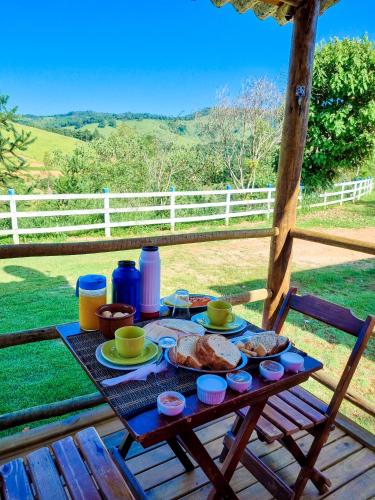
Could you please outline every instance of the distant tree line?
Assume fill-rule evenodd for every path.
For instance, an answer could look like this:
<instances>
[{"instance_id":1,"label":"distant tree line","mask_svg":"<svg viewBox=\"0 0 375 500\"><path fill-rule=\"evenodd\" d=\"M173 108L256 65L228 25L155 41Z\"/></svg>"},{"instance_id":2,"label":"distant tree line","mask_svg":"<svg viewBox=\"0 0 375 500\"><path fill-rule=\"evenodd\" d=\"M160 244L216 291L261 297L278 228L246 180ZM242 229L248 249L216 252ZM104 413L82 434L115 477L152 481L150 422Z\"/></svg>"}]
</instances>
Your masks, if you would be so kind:
<instances>
[{"instance_id":1,"label":"distant tree line","mask_svg":"<svg viewBox=\"0 0 375 500\"><path fill-rule=\"evenodd\" d=\"M98 124L98 128L103 128L107 125L114 128L117 121L150 119L159 120L177 121L182 119L187 120L191 120L195 118L195 113L180 117L172 117L167 115L146 113L134 113L130 112L122 113L109 113L90 111L74 111L69 113L46 116L39 116L30 114L18 115L16 119L21 124L48 129L54 129L72 127L78 129L91 124Z\"/></svg>"}]
</instances>

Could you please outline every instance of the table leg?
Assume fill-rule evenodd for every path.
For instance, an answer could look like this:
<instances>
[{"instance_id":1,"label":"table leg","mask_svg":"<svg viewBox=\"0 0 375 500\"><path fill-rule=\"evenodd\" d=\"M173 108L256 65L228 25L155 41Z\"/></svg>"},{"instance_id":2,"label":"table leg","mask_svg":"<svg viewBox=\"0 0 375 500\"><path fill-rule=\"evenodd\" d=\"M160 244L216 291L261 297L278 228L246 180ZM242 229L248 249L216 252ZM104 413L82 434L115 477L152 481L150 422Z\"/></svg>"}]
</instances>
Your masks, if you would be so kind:
<instances>
[{"instance_id":1,"label":"table leg","mask_svg":"<svg viewBox=\"0 0 375 500\"><path fill-rule=\"evenodd\" d=\"M120 444L118 448L118 450L121 456L125 459L127 455L134 440L130 433L128 433L123 439Z\"/></svg>"},{"instance_id":2,"label":"table leg","mask_svg":"<svg viewBox=\"0 0 375 500\"><path fill-rule=\"evenodd\" d=\"M229 483L245 449L258 420L263 410L267 400L265 400L257 404L251 406L242 423L239 429L233 444L229 450L221 468L221 472L225 478ZM210 500L216 500L220 498L219 490L212 489L207 498Z\"/></svg>"},{"instance_id":3,"label":"table leg","mask_svg":"<svg viewBox=\"0 0 375 500\"><path fill-rule=\"evenodd\" d=\"M190 430L179 434L179 438L187 449L197 462L212 483L219 496L226 499L238 499L238 498L224 476L193 431Z\"/></svg>"},{"instance_id":4,"label":"table leg","mask_svg":"<svg viewBox=\"0 0 375 500\"><path fill-rule=\"evenodd\" d=\"M191 471L195 468L193 464L190 460L185 451L179 443L176 438L170 438L167 442L170 447L183 466L187 472Z\"/></svg>"}]
</instances>

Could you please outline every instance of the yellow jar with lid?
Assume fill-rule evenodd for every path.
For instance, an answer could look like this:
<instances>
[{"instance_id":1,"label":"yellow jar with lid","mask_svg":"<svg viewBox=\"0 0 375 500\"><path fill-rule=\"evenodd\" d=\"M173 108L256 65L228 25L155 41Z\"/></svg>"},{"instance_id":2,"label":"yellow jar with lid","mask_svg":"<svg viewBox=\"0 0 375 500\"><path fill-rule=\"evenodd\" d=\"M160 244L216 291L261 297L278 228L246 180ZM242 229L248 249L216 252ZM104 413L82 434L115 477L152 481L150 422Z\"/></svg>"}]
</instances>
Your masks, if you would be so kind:
<instances>
[{"instance_id":1,"label":"yellow jar with lid","mask_svg":"<svg viewBox=\"0 0 375 500\"><path fill-rule=\"evenodd\" d=\"M98 318L95 314L96 310L101 306L107 303L106 277L102 275L91 274L89 275L82 276L77 280L76 291L76 295L78 296L79 306L79 320L81 330L91 331L98 330L99 326Z\"/></svg>"}]
</instances>

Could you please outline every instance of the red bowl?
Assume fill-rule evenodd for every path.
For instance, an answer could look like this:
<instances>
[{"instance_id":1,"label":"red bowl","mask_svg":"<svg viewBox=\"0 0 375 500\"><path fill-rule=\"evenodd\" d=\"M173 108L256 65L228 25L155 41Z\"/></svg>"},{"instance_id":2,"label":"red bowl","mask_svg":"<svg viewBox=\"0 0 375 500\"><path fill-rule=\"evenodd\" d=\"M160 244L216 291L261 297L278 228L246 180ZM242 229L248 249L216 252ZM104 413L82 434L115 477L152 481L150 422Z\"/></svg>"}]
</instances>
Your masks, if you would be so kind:
<instances>
[{"instance_id":1,"label":"red bowl","mask_svg":"<svg viewBox=\"0 0 375 500\"><path fill-rule=\"evenodd\" d=\"M107 304L102 306L97 309L95 314L98 318L99 322L99 329L104 336L109 339L113 339L115 331L120 328L124 326L130 326L134 324L134 317L136 310L133 306L125 304L118 303L114 304ZM102 315L104 311L109 311L113 314L117 312L127 313L127 316L122 318L114 318L112 317L108 318Z\"/></svg>"}]
</instances>

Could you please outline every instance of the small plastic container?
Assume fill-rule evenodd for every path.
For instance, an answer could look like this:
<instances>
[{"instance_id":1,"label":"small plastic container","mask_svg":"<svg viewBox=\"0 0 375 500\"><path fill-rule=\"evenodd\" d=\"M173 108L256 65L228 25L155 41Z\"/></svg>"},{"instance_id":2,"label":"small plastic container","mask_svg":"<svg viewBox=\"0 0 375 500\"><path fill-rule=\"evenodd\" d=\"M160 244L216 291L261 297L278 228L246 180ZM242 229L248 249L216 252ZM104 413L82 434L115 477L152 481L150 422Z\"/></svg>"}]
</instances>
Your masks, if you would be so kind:
<instances>
[{"instance_id":1,"label":"small plastic container","mask_svg":"<svg viewBox=\"0 0 375 500\"><path fill-rule=\"evenodd\" d=\"M238 370L238 371L227 373L226 378L227 382L230 388L235 391L241 393L245 392L251 387L252 383L252 376L247 372L243 370Z\"/></svg>"},{"instance_id":2,"label":"small plastic container","mask_svg":"<svg viewBox=\"0 0 375 500\"><path fill-rule=\"evenodd\" d=\"M158 342L159 347L166 348L164 349L175 347L177 344L177 342L175 338L170 336L164 336L159 338L157 344Z\"/></svg>"},{"instance_id":3,"label":"small plastic container","mask_svg":"<svg viewBox=\"0 0 375 500\"><path fill-rule=\"evenodd\" d=\"M186 401L184 396L180 393L175 391L165 391L158 396L157 400L157 404L158 412L167 416L175 416L180 414L184 409L186 405Z\"/></svg>"},{"instance_id":4,"label":"small plastic container","mask_svg":"<svg viewBox=\"0 0 375 500\"><path fill-rule=\"evenodd\" d=\"M271 381L275 381L280 379L284 374L284 369L283 365L277 362L269 360L264 360L266 361L261 362L259 366L259 371L261 376L267 380Z\"/></svg>"},{"instance_id":5,"label":"small plastic container","mask_svg":"<svg viewBox=\"0 0 375 500\"><path fill-rule=\"evenodd\" d=\"M294 373L298 373L298 372L303 370L304 368L304 358L300 355L296 353L291 352L287 352L280 355L280 361L281 363L284 367L286 371L289 371Z\"/></svg>"},{"instance_id":6,"label":"small plastic container","mask_svg":"<svg viewBox=\"0 0 375 500\"><path fill-rule=\"evenodd\" d=\"M106 277L102 275L90 274L91 275L80 276L77 281L76 288L76 296L78 297L79 305L79 317L80 329L88 331L94 331L99 329L99 321L95 313L98 308L106 303Z\"/></svg>"},{"instance_id":7,"label":"small plastic container","mask_svg":"<svg viewBox=\"0 0 375 500\"><path fill-rule=\"evenodd\" d=\"M208 405L215 405L219 404L224 400L226 392L227 387L227 383L225 379L219 376L207 374L208 375L203 375L197 378L197 395L199 400L204 403Z\"/></svg>"},{"instance_id":8,"label":"small plastic container","mask_svg":"<svg viewBox=\"0 0 375 500\"><path fill-rule=\"evenodd\" d=\"M100 307L96 311L96 315L98 319L99 323L99 329L104 336L109 339L113 339L115 331L120 328L124 326L129 326L133 325L136 310L132 305L116 303L118 304L106 304ZM127 315L123 317L112 317L117 313L122 313ZM107 311L111 313L111 316L106 316Z\"/></svg>"}]
</instances>

